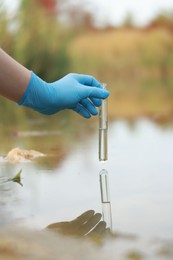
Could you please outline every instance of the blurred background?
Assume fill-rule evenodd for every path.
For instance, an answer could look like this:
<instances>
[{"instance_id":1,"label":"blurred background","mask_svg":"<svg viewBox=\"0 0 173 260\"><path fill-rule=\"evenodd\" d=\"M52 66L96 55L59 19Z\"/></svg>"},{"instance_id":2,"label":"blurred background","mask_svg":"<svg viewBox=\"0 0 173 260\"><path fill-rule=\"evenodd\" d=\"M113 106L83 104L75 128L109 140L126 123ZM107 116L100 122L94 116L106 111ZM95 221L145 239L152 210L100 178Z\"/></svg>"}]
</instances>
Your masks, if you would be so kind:
<instances>
[{"instance_id":1,"label":"blurred background","mask_svg":"<svg viewBox=\"0 0 173 260\"><path fill-rule=\"evenodd\" d=\"M173 0L157 0L133 1L123 0L119 1L109 0L0 0L0 46L15 59L47 81L54 81L70 72L89 74L93 75L101 82L107 83L111 94L109 98L109 160L106 166L110 176L110 184L114 230L118 229L132 233L148 234L172 238L173 197L172 180L173 166L172 162L173 146ZM37 160L32 164L11 165L2 163L1 174L14 175L21 167L23 171L24 190L15 186L13 194L8 196L1 190L1 197L8 201L8 211L13 214L5 214L5 220L7 216L14 216L19 219L24 218L47 225L52 221L70 219L91 208L101 211L98 177L100 166L98 162L98 118L96 117L88 121L69 111L63 111L54 116L46 117L24 108L17 106L13 103L0 97L0 155L5 155L10 150L15 147L38 150L48 156ZM12 197L15 201L11 202Z\"/></svg>"},{"instance_id":2,"label":"blurred background","mask_svg":"<svg viewBox=\"0 0 173 260\"><path fill-rule=\"evenodd\" d=\"M102 82L107 82L111 93L109 112L110 117L133 118L140 116L171 117L173 113L173 107L172 103L173 93L173 1L169 0L151 1L130 1L124 0L120 2L111 0L107 1L76 0L16 0L12 2L7 0L1 0L0 11L0 45L11 55L25 66L32 70L45 80L49 81L53 81L70 72L92 74Z\"/></svg>"}]
</instances>

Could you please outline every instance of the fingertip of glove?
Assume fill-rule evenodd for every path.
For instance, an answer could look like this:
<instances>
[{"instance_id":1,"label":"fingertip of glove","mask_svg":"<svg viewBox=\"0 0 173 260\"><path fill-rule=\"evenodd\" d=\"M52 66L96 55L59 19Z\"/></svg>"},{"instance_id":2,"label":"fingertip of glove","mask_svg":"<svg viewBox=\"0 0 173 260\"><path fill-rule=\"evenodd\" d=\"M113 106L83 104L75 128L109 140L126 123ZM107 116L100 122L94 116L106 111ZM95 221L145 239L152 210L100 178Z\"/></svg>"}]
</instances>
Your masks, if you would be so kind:
<instances>
[{"instance_id":1,"label":"fingertip of glove","mask_svg":"<svg viewBox=\"0 0 173 260\"><path fill-rule=\"evenodd\" d=\"M105 90L105 95L107 98L110 94L111 93L107 90Z\"/></svg>"},{"instance_id":2,"label":"fingertip of glove","mask_svg":"<svg viewBox=\"0 0 173 260\"><path fill-rule=\"evenodd\" d=\"M102 89L102 98L105 99L109 97L110 93L108 90L106 90Z\"/></svg>"},{"instance_id":3,"label":"fingertip of glove","mask_svg":"<svg viewBox=\"0 0 173 260\"><path fill-rule=\"evenodd\" d=\"M91 115L84 115L84 118L89 119L91 118Z\"/></svg>"}]
</instances>

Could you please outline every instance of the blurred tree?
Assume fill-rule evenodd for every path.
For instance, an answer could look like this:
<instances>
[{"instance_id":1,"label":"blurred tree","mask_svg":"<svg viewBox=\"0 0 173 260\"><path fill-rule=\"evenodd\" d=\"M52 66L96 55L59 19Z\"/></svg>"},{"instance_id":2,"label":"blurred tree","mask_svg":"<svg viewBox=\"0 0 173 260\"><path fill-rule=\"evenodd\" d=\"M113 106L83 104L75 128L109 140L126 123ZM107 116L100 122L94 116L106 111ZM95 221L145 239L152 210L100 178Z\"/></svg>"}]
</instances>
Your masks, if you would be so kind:
<instances>
[{"instance_id":1,"label":"blurred tree","mask_svg":"<svg viewBox=\"0 0 173 260\"><path fill-rule=\"evenodd\" d=\"M31 69L41 77L46 80L51 81L55 80L60 77L67 73L69 69L70 60L68 55L67 48L69 41L68 35L64 29L57 21L54 16L47 15L44 8L36 1L32 0L23 0L21 3L17 17L16 16L18 27L16 33L15 40L15 44L14 57L28 68Z\"/></svg>"},{"instance_id":2,"label":"blurred tree","mask_svg":"<svg viewBox=\"0 0 173 260\"><path fill-rule=\"evenodd\" d=\"M93 29L94 25L93 20L93 16L91 12L90 12L88 8L88 4L84 1L80 2L75 2L71 0L57 0L56 3L56 8L58 17L60 20L61 21L69 27L76 31L81 31L81 27L84 31L84 29Z\"/></svg>"},{"instance_id":3,"label":"blurred tree","mask_svg":"<svg viewBox=\"0 0 173 260\"><path fill-rule=\"evenodd\" d=\"M158 28L162 28L160 27L164 28L163 27L168 29L169 30L173 33L173 11L169 11L171 12L164 12L160 14L152 21L148 27L149 28L153 29Z\"/></svg>"},{"instance_id":4,"label":"blurred tree","mask_svg":"<svg viewBox=\"0 0 173 260\"><path fill-rule=\"evenodd\" d=\"M128 13L127 14L124 20L122 27L129 28L133 28L134 26L134 18L132 13L130 12Z\"/></svg>"},{"instance_id":5,"label":"blurred tree","mask_svg":"<svg viewBox=\"0 0 173 260\"><path fill-rule=\"evenodd\" d=\"M7 14L4 9L0 6L0 37L1 35L0 40L0 44L1 48L4 48L8 50L10 55L12 55L13 51L13 45L14 47L13 42L14 44L13 39L13 35L10 30L9 25L9 20Z\"/></svg>"},{"instance_id":6,"label":"blurred tree","mask_svg":"<svg viewBox=\"0 0 173 260\"><path fill-rule=\"evenodd\" d=\"M46 8L46 9L48 12L48 13L53 15L56 14L56 5L57 1L55 0L37 0L39 4Z\"/></svg>"}]
</instances>

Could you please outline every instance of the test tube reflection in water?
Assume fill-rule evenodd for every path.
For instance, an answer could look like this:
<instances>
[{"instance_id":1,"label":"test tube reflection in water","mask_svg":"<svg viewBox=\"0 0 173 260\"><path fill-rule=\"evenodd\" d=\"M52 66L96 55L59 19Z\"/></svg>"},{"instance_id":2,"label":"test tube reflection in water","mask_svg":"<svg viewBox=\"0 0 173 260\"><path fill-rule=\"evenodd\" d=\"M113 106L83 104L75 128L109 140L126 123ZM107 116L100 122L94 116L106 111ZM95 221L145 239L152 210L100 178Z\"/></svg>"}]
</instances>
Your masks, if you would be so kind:
<instances>
[{"instance_id":1,"label":"test tube reflection in water","mask_svg":"<svg viewBox=\"0 0 173 260\"><path fill-rule=\"evenodd\" d=\"M104 169L103 168L100 172L99 176L100 180L101 199L102 205L102 209L103 219L106 223L107 224L107 228L111 228L109 229L112 230L112 220L111 207L109 191L108 178L108 172Z\"/></svg>"},{"instance_id":2,"label":"test tube reflection in water","mask_svg":"<svg viewBox=\"0 0 173 260\"><path fill-rule=\"evenodd\" d=\"M100 107L99 114L99 161L106 161L108 159L107 150L107 140L108 122L108 114L107 116L108 110L108 106L107 99L103 100L102 101L102 106ZM107 85L104 82L102 85L105 90Z\"/></svg>"}]
</instances>

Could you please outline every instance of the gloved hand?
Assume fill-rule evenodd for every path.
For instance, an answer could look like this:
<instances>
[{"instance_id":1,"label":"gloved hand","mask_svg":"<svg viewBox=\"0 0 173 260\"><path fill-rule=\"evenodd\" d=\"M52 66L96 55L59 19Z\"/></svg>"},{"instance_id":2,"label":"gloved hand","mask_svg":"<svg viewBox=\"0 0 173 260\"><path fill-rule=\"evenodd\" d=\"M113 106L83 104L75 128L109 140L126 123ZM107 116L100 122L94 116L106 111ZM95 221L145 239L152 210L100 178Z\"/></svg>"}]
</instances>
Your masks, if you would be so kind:
<instances>
[{"instance_id":1,"label":"gloved hand","mask_svg":"<svg viewBox=\"0 0 173 260\"><path fill-rule=\"evenodd\" d=\"M106 227L106 222L102 221L101 220L102 215L100 213L96 213L92 210L88 210L79 216L75 219L71 221L61 222L51 224L47 226L48 229L55 232L60 233L64 235L71 236L77 236L81 237L86 235L91 237L95 235L101 236L111 234L110 229Z\"/></svg>"},{"instance_id":2,"label":"gloved hand","mask_svg":"<svg viewBox=\"0 0 173 260\"><path fill-rule=\"evenodd\" d=\"M32 72L30 81L26 91L24 95L20 101L19 101L18 105L22 105L33 109L41 113L46 115L50 115L64 109L71 109L78 113L85 118L89 118L93 115L97 115L98 113L96 107L101 105L101 99L105 99L109 96L109 92L103 89L101 84L97 80L91 76L71 73L67 75L59 80L52 83L48 83L44 81Z\"/></svg>"}]
</instances>

